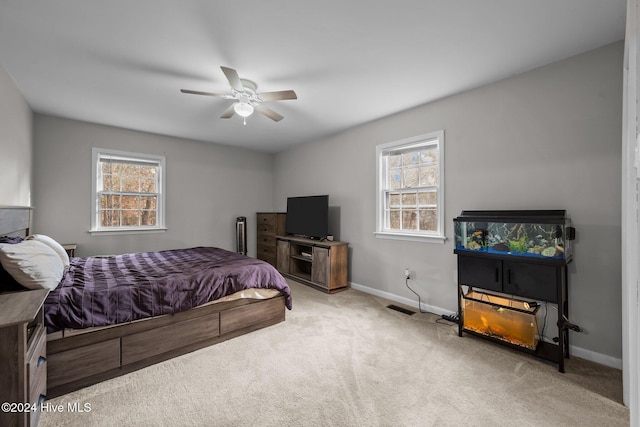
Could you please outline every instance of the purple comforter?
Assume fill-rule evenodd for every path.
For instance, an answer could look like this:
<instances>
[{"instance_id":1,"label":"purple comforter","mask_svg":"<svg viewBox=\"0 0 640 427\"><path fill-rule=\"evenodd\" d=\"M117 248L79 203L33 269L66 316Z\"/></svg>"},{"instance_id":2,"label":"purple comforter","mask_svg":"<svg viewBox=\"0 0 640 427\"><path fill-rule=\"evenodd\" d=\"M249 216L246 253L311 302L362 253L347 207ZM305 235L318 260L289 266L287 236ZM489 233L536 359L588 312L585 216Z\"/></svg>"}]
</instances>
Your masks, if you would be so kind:
<instances>
[{"instance_id":1,"label":"purple comforter","mask_svg":"<svg viewBox=\"0 0 640 427\"><path fill-rule=\"evenodd\" d=\"M130 322L139 319L184 311L247 288L275 288L285 295L287 308L291 309L290 290L284 278L269 263L217 248L205 247L185 249L83 258L71 258L71 265L58 287L51 292L45 302L45 323L49 333L66 328L76 329Z\"/></svg>"}]
</instances>

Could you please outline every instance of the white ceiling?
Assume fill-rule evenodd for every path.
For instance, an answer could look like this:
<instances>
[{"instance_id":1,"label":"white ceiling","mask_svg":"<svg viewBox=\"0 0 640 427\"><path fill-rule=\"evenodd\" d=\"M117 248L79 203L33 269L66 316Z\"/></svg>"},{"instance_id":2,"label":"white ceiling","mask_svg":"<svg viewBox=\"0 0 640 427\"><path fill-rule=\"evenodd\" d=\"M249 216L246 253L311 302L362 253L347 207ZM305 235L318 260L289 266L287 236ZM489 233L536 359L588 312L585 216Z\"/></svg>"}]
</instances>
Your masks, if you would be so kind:
<instances>
[{"instance_id":1,"label":"white ceiling","mask_svg":"<svg viewBox=\"0 0 640 427\"><path fill-rule=\"evenodd\" d=\"M312 2L296 0L252 0L236 1L184 0L0 0L0 63L9 73L35 112L139 130L272 152L327 136L372 120L541 66L624 38L625 0L321 0ZM210 92L231 92L220 65L236 68L241 76L257 82L259 92L295 89L299 100L273 101L266 105L286 117L277 123L255 113L244 127L238 115L226 120L218 118L233 101L179 93L182 88Z\"/></svg>"}]
</instances>

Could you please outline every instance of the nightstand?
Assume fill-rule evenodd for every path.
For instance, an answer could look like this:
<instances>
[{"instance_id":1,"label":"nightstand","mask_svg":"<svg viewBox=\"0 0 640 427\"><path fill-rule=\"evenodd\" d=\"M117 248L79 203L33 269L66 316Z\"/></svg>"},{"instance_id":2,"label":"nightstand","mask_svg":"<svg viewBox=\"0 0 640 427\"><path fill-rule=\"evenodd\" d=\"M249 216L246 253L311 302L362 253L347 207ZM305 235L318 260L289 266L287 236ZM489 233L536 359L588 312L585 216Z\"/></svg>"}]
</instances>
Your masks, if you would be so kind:
<instances>
[{"instance_id":1,"label":"nightstand","mask_svg":"<svg viewBox=\"0 0 640 427\"><path fill-rule=\"evenodd\" d=\"M40 405L45 399L47 384L46 335L43 306L49 291L45 289L0 293L0 385L0 401L16 405L16 411L0 411L0 426L36 426L40 416Z\"/></svg>"},{"instance_id":2,"label":"nightstand","mask_svg":"<svg viewBox=\"0 0 640 427\"><path fill-rule=\"evenodd\" d=\"M62 246L66 251L70 258L75 256L75 252L77 245L78 244L73 243L71 244L63 244Z\"/></svg>"}]
</instances>

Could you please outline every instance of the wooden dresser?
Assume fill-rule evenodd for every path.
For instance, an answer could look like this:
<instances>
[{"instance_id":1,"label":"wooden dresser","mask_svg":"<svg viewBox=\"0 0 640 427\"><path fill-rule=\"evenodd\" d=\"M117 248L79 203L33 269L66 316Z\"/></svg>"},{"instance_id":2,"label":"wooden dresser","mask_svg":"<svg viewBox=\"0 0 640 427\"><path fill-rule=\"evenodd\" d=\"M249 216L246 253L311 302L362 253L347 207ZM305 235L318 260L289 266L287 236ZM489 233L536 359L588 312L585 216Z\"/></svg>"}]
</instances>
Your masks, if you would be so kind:
<instances>
[{"instance_id":1,"label":"wooden dresser","mask_svg":"<svg viewBox=\"0 0 640 427\"><path fill-rule=\"evenodd\" d=\"M46 396L47 380L46 333L44 325L43 305L49 291L43 289L0 294L0 401L3 405L0 415L0 426L37 426L40 414L40 406Z\"/></svg>"},{"instance_id":2,"label":"wooden dresser","mask_svg":"<svg viewBox=\"0 0 640 427\"><path fill-rule=\"evenodd\" d=\"M286 213L278 212L257 212L257 258L270 263L275 267L276 265L276 235L285 235L286 219Z\"/></svg>"}]
</instances>

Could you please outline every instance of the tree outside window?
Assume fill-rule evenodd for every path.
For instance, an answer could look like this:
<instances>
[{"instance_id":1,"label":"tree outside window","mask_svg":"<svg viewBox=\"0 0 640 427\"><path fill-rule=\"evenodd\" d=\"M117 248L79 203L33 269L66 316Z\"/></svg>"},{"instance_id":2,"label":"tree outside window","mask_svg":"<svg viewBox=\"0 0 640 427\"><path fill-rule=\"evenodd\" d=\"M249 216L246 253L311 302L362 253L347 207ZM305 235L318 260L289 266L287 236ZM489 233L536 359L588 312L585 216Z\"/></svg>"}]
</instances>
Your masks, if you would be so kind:
<instances>
[{"instance_id":1,"label":"tree outside window","mask_svg":"<svg viewBox=\"0 0 640 427\"><path fill-rule=\"evenodd\" d=\"M163 195L162 190L164 163L163 157L113 151L101 149L94 149L94 195L95 205L92 215L92 231L122 231L160 229L165 228L162 222L163 214Z\"/></svg>"}]
</instances>

